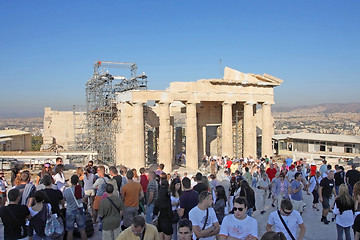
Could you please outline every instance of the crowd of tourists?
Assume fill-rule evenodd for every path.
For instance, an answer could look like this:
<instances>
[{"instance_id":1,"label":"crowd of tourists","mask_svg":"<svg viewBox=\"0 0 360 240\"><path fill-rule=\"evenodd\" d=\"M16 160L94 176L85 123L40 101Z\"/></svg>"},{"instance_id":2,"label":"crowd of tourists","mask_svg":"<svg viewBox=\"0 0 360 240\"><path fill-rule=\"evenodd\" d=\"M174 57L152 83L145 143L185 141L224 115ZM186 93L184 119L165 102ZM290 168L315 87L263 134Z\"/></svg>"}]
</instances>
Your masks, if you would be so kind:
<instances>
[{"instance_id":1,"label":"crowd of tourists","mask_svg":"<svg viewBox=\"0 0 360 240\"><path fill-rule=\"evenodd\" d=\"M33 179L33 173L28 170L13 169L9 185L4 177L4 173L0 171L0 214L4 227L4 239L73 239L73 235L86 239L99 230L104 240L159 239L164 240L207 239L247 239L303 239L306 229L302 216L306 206L303 200L303 194L313 195L312 211L322 211L321 223L327 224L331 221L336 221L337 239L351 239L352 230L356 239L360 239L360 176L354 164L346 173L341 165L330 166L324 159L320 168L304 159L294 161L289 157L280 163L271 158L254 159L250 157L243 159L232 159L226 157L203 157L201 168L209 174L198 172L194 175L190 175L186 172L180 175L177 171L166 173L164 164L159 164L155 172L144 167L139 169L129 169L124 166L97 166L91 161L84 167L79 167L69 180L65 178L63 160L57 157L55 167L48 163L44 164L42 170ZM257 220L252 217L254 210L264 214L269 208L273 209L268 218L265 233L259 237ZM260 192L257 200L254 191Z\"/></svg>"}]
</instances>

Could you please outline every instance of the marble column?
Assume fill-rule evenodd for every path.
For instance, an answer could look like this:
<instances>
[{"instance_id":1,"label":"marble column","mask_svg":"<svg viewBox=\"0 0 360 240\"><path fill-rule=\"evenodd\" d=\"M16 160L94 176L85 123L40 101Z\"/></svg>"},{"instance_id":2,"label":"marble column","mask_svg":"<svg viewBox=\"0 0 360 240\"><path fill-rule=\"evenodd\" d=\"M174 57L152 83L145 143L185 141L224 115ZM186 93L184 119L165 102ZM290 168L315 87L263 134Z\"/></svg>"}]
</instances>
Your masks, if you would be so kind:
<instances>
[{"instance_id":1,"label":"marble column","mask_svg":"<svg viewBox=\"0 0 360 240\"><path fill-rule=\"evenodd\" d=\"M250 154L254 159L256 156L256 151L254 153L254 146L256 150L256 124L254 117L254 103L250 102L246 102L244 105L244 129L243 127L244 137L243 141L244 145L243 156L248 158ZM254 137L255 134L255 139Z\"/></svg>"},{"instance_id":2,"label":"marble column","mask_svg":"<svg viewBox=\"0 0 360 240\"><path fill-rule=\"evenodd\" d=\"M159 120L160 121L159 128L159 164L162 163L165 165L164 171L169 174L172 170L172 162L171 155L172 157L171 151L172 147L171 146L172 141L171 140L171 134L170 113L170 103L168 102L160 102L159 105L160 105L160 109Z\"/></svg>"},{"instance_id":3,"label":"marble column","mask_svg":"<svg viewBox=\"0 0 360 240\"><path fill-rule=\"evenodd\" d=\"M124 154L124 141L123 143L124 135L124 130L125 126L124 125L125 121L124 116L124 112L123 103L119 102L121 103L117 103L118 115L119 122L118 127L118 131L116 135L116 156L115 163L116 165L120 165L123 164Z\"/></svg>"},{"instance_id":4,"label":"marble column","mask_svg":"<svg viewBox=\"0 0 360 240\"><path fill-rule=\"evenodd\" d=\"M196 105L196 103L191 102L187 102L186 105L186 167L193 170L197 170L198 168L198 147L197 126Z\"/></svg>"},{"instance_id":5,"label":"marble column","mask_svg":"<svg viewBox=\"0 0 360 240\"><path fill-rule=\"evenodd\" d=\"M138 170L142 167L146 166L145 158L144 127L143 102L137 102L133 103L133 153L134 159L133 157L132 165Z\"/></svg>"},{"instance_id":6,"label":"marble column","mask_svg":"<svg viewBox=\"0 0 360 240\"><path fill-rule=\"evenodd\" d=\"M272 125L271 108L271 104L270 104L266 102L262 104L262 151L262 156L263 158L266 154L268 158L269 157L272 156L272 140L271 131Z\"/></svg>"},{"instance_id":7,"label":"marble column","mask_svg":"<svg viewBox=\"0 0 360 240\"><path fill-rule=\"evenodd\" d=\"M227 156L231 158L233 157L233 144L232 123L232 103L226 102L225 101L222 105L222 156Z\"/></svg>"}]
</instances>

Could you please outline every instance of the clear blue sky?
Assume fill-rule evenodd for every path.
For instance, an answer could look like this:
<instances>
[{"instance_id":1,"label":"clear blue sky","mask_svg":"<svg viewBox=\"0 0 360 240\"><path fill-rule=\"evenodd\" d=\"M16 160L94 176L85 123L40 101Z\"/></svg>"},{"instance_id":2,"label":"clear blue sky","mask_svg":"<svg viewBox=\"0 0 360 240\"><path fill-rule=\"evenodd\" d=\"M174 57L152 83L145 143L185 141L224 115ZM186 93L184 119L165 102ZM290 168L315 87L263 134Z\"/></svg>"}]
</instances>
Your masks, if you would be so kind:
<instances>
[{"instance_id":1,"label":"clear blue sky","mask_svg":"<svg viewBox=\"0 0 360 240\"><path fill-rule=\"evenodd\" d=\"M246 73L267 73L284 80L283 84L275 90L276 106L293 106L337 102L360 102L360 13L360 1L332 1L326 0L312 1L208 1L57 1L40 0L28 1L4 1L0 2L0 116L23 113L42 113L44 107L49 106L57 110L71 109L73 104L85 106L85 83L92 74L94 60L104 60L137 63L139 72L147 72L149 83L149 89L164 89L173 81L193 81L204 78L220 78L219 58L222 64Z\"/></svg>"}]
</instances>

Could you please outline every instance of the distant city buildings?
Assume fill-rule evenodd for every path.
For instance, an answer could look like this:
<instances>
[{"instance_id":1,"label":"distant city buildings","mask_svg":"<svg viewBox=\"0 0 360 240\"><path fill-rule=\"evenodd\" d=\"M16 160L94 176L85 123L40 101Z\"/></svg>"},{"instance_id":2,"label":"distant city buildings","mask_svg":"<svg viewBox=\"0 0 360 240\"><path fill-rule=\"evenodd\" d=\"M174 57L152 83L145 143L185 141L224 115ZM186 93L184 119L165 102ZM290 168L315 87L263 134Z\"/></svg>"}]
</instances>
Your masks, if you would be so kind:
<instances>
[{"instance_id":1,"label":"distant city buildings","mask_svg":"<svg viewBox=\"0 0 360 240\"><path fill-rule=\"evenodd\" d=\"M31 133L18 130L11 129L13 130L0 130L0 151L27 151L31 150Z\"/></svg>"},{"instance_id":2,"label":"distant city buildings","mask_svg":"<svg viewBox=\"0 0 360 240\"><path fill-rule=\"evenodd\" d=\"M304 133L296 133L292 134L281 134L273 136L274 148L276 154L280 155L284 155L311 158L327 157L344 158L351 158L359 156L360 150L360 136L341 135L333 134L326 134Z\"/></svg>"}]
</instances>

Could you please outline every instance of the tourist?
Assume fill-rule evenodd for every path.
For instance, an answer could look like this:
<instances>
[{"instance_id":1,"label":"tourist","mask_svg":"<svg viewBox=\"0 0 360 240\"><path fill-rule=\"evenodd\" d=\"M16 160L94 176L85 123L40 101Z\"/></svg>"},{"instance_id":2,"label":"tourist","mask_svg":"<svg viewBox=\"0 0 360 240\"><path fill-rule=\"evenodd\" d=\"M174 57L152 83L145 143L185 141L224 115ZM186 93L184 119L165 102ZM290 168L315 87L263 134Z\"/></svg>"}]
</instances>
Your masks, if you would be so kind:
<instances>
[{"instance_id":1,"label":"tourist","mask_svg":"<svg viewBox=\"0 0 360 240\"><path fill-rule=\"evenodd\" d=\"M359 182L355 183L355 184L353 188L353 194L352 196L354 200L354 211L356 212L360 211L360 182Z\"/></svg>"},{"instance_id":2,"label":"tourist","mask_svg":"<svg viewBox=\"0 0 360 240\"><path fill-rule=\"evenodd\" d=\"M192 221L194 234L194 238L205 238L208 240L215 239L216 235L219 233L220 227L215 211L212 207L213 201L211 192L206 191L202 191L199 196L199 204L189 211L189 220Z\"/></svg>"},{"instance_id":3,"label":"tourist","mask_svg":"<svg viewBox=\"0 0 360 240\"><path fill-rule=\"evenodd\" d=\"M20 168L17 166L15 166L11 171L11 183L12 187L16 186L20 184Z\"/></svg>"},{"instance_id":4,"label":"tourist","mask_svg":"<svg viewBox=\"0 0 360 240\"><path fill-rule=\"evenodd\" d=\"M36 186L37 186L42 183L42 179L45 173L47 173L51 175L52 177L52 171L51 164L49 163L45 163L42 168L42 171L39 173L38 173L36 181ZM55 183L54 180L53 183Z\"/></svg>"},{"instance_id":5,"label":"tourist","mask_svg":"<svg viewBox=\"0 0 360 240\"><path fill-rule=\"evenodd\" d=\"M247 181L250 186L252 185L252 176L250 172L249 173L249 168L247 167L245 167L245 172L243 176L243 178Z\"/></svg>"},{"instance_id":6,"label":"tourist","mask_svg":"<svg viewBox=\"0 0 360 240\"><path fill-rule=\"evenodd\" d=\"M339 188L341 184L345 183L345 172L343 166L335 165L335 172L334 176L335 184L335 188L336 194L339 194Z\"/></svg>"},{"instance_id":7,"label":"tourist","mask_svg":"<svg viewBox=\"0 0 360 240\"><path fill-rule=\"evenodd\" d=\"M175 239L182 240L192 240L193 233L192 226L192 222L188 219L184 218L186 219L181 219L178 224L178 238ZM173 240L175 240L174 238Z\"/></svg>"},{"instance_id":8,"label":"tourist","mask_svg":"<svg viewBox=\"0 0 360 240\"><path fill-rule=\"evenodd\" d=\"M53 177L54 180L58 190L60 190L62 193L65 189L65 177L63 172L64 166L65 165L59 164L56 169L55 174Z\"/></svg>"},{"instance_id":9,"label":"tourist","mask_svg":"<svg viewBox=\"0 0 360 240\"><path fill-rule=\"evenodd\" d=\"M354 238L355 240L359 240L360 238L360 214L359 214L357 215L356 215L353 226L354 234Z\"/></svg>"},{"instance_id":10,"label":"tourist","mask_svg":"<svg viewBox=\"0 0 360 240\"><path fill-rule=\"evenodd\" d=\"M120 192L121 192L121 188L127 183L127 176L126 178L127 168L123 166L120 168L120 175L122 178L122 184L120 188Z\"/></svg>"},{"instance_id":11,"label":"tourist","mask_svg":"<svg viewBox=\"0 0 360 240\"><path fill-rule=\"evenodd\" d=\"M306 231L305 225L301 216L299 212L293 209L293 205L289 199L283 199L281 202L281 206L279 210L273 212L269 214L268 222L266 228L267 231L271 231L273 226L275 226L275 231L284 233L284 234L288 240L294 239L301 240L303 239ZM297 227L300 227L299 235L296 239Z\"/></svg>"},{"instance_id":12,"label":"tourist","mask_svg":"<svg viewBox=\"0 0 360 240\"><path fill-rule=\"evenodd\" d=\"M322 161L323 164L320 166L319 170L321 174L322 178L323 176L323 175L327 170L327 162L324 158Z\"/></svg>"},{"instance_id":13,"label":"tourist","mask_svg":"<svg viewBox=\"0 0 360 240\"><path fill-rule=\"evenodd\" d=\"M344 183L340 185L339 190L339 195L336 197L333 212L336 216L336 220L337 238L338 240L342 240L343 238L343 234L345 233L346 240L350 240L351 238L350 229L354 222L354 215L353 217L354 209L354 202L350 195L348 191L348 187Z\"/></svg>"},{"instance_id":14,"label":"tourist","mask_svg":"<svg viewBox=\"0 0 360 240\"><path fill-rule=\"evenodd\" d=\"M48 213L51 212L51 205L48 203L44 203L44 201L46 197L45 193L41 190L36 192L35 191L34 197L35 201L35 205L31 207L29 207L31 218L29 222L29 233L28 231L29 240L33 239L36 240L44 239L44 240L48 239L52 239L51 238L45 235L45 227L47 219Z\"/></svg>"},{"instance_id":15,"label":"tourist","mask_svg":"<svg viewBox=\"0 0 360 240\"><path fill-rule=\"evenodd\" d=\"M267 174L270 181L270 182L271 184L272 182L273 178L275 178L277 171L274 167L274 164L272 163L270 163L270 167L266 170L266 174ZM268 198L272 197L271 196L272 190L271 192L272 188L272 183L271 185L270 183L269 188L269 194Z\"/></svg>"},{"instance_id":16,"label":"tourist","mask_svg":"<svg viewBox=\"0 0 360 240\"><path fill-rule=\"evenodd\" d=\"M65 216L62 216L62 215L60 211L59 204L63 205L62 206L63 209L65 205L64 206L65 200L64 202L63 194L60 190L52 188L52 179L50 175L44 175L43 179L43 183L45 187L46 188L41 191L44 191L47 197L45 198L44 203L50 203L51 205L51 209L53 214L57 214L57 215L62 217L65 218Z\"/></svg>"},{"instance_id":17,"label":"tourist","mask_svg":"<svg viewBox=\"0 0 360 240\"><path fill-rule=\"evenodd\" d=\"M0 207L5 206L7 196L6 195L8 184L4 176L4 173L1 169L0 174Z\"/></svg>"},{"instance_id":18,"label":"tourist","mask_svg":"<svg viewBox=\"0 0 360 240\"><path fill-rule=\"evenodd\" d=\"M282 171L279 175L279 177L274 183L273 193L275 198L276 203L277 202L276 206L279 210L282 199L287 198L289 198L289 189L290 185L289 181L285 178L285 175ZM273 207L275 206L274 204Z\"/></svg>"},{"instance_id":19,"label":"tourist","mask_svg":"<svg viewBox=\"0 0 360 240\"><path fill-rule=\"evenodd\" d=\"M88 167L90 168L91 174L92 172L95 176L96 172L96 166L95 168L94 163L92 160L88 161L87 167L86 165L85 168Z\"/></svg>"},{"instance_id":20,"label":"tourist","mask_svg":"<svg viewBox=\"0 0 360 240\"><path fill-rule=\"evenodd\" d=\"M335 197L336 195L336 194L334 186L335 185L334 180L334 173L335 172L331 171L327 174L327 177L322 179L320 183L319 190L319 200L322 204L323 207L322 214L321 222L324 222L324 224L329 224L329 221L327 220L327 216L330 209L329 199L331 198L331 194L333 193Z\"/></svg>"},{"instance_id":21,"label":"tourist","mask_svg":"<svg viewBox=\"0 0 360 240\"><path fill-rule=\"evenodd\" d=\"M140 178L137 174L137 170L134 168L132 170L134 175L133 180L136 182L140 182Z\"/></svg>"},{"instance_id":22,"label":"tourist","mask_svg":"<svg viewBox=\"0 0 360 240\"><path fill-rule=\"evenodd\" d=\"M149 183L147 184L146 197L146 222L148 223L152 223L153 217L154 206L156 201L158 197L159 191L159 187L157 182L155 179L156 174L155 173L154 171L150 171L148 175L148 177Z\"/></svg>"},{"instance_id":23,"label":"tourist","mask_svg":"<svg viewBox=\"0 0 360 240\"><path fill-rule=\"evenodd\" d=\"M83 180L84 178L85 173L84 175L84 169L82 167L78 167L76 170L76 174L79 178L79 184L83 189L84 185L84 180Z\"/></svg>"},{"instance_id":24,"label":"tourist","mask_svg":"<svg viewBox=\"0 0 360 240\"><path fill-rule=\"evenodd\" d=\"M210 184L210 188L212 189L219 185L219 182L216 178L216 174L210 174L210 180L211 178Z\"/></svg>"},{"instance_id":25,"label":"tourist","mask_svg":"<svg viewBox=\"0 0 360 240\"><path fill-rule=\"evenodd\" d=\"M224 187L220 185L215 188L215 192L216 198L215 203L213 208L214 208L216 215L217 218L219 222L219 224L221 224L223 219L224 218L226 213L225 210L225 209L227 205L227 198L226 196Z\"/></svg>"},{"instance_id":26,"label":"tourist","mask_svg":"<svg viewBox=\"0 0 360 240\"><path fill-rule=\"evenodd\" d=\"M121 232L121 220L123 208L123 203L122 199L115 195L113 195L114 190L114 186L111 184L106 184L105 191L107 193L107 197L101 201L98 212L99 215L102 219L102 240L113 240L117 238Z\"/></svg>"},{"instance_id":27,"label":"tourist","mask_svg":"<svg viewBox=\"0 0 360 240\"><path fill-rule=\"evenodd\" d=\"M160 187L159 193L155 203L154 212L155 215L158 215L158 223L157 228L159 235L159 239L162 240L171 240L173 232L172 222L173 214L170 197L169 195L168 186L167 182L163 181ZM151 184L149 183L148 187Z\"/></svg>"},{"instance_id":28,"label":"tourist","mask_svg":"<svg viewBox=\"0 0 360 240\"><path fill-rule=\"evenodd\" d=\"M124 227L126 228L130 226L133 218L137 215L138 215L139 204L139 200L143 199L144 197L143 191L141 186L140 183L134 181L133 178L133 171L129 170L126 174L127 180L127 184L124 185L121 190L121 196L124 203L123 222Z\"/></svg>"},{"instance_id":29,"label":"tourist","mask_svg":"<svg viewBox=\"0 0 360 240\"><path fill-rule=\"evenodd\" d=\"M56 165L54 167L54 172L56 173L57 166L61 164L63 164L63 159L61 157L57 157L56 160Z\"/></svg>"},{"instance_id":30,"label":"tourist","mask_svg":"<svg viewBox=\"0 0 360 240\"><path fill-rule=\"evenodd\" d=\"M289 166L289 169L292 164L293 160L288 156L285 161L288 168Z\"/></svg>"},{"instance_id":31,"label":"tourist","mask_svg":"<svg viewBox=\"0 0 360 240\"><path fill-rule=\"evenodd\" d=\"M96 214L95 213L95 209L94 211L93 206L95 195L95 191L93 187L94 181L95 183L95 178L94 174L93 174L90 166L89 165L85 167L83 182L84 182L84 191L85 195L84 197L86 205L87 203L89 208L90 206L92 210L92 215Z\"/></svg>"},{"instance_id":32,"label":"tourist","mask_svg":"<svg viewBox=\"0 0 360 240\"><path fill-rule=\"evenodd\" d=\"M288 172L287 171L286 177L289 182L292 182L294 179L295 175L297 171L296 170L295 165L291 165Z\"/></svg>"},{"instance_id":33,"label":"tourist","mask_svg":"<svg viewBox=\"0 0 360 240\"><path fill-rule=\"evenodd\" d=\"M29 207L32 206L33 200L34 202L33 196L36 191L36 189L34 185L30 182L30 175L29 171L23 171L20 175L20 184L15 187L15 188L19 190L21 195L21 200L19 201L19 205L25 205Z\"/></svg>"},{"instance_id":34,"label":"tourist","mask_svg":"<svg viewBox=\"0 0 360 240\"><path fill-rule=\"evenodd\" d=\"M100 204L101 199L104 192L105 192L105 188L107 183L109 180L109 178L105 176L105 167L101 165L97 169L98 177L91 188L96 189L96 193L93 205L93 210L94 208L93 215L93 222L96 223L97 221L98 211Z\"/></svg>"},{"instance_id":35,"label":"tourist","mask_svg":"<svg viewBox=\"0 0 360 240\"><path fill-rule=\"evenodd\" d=\"M261 178L258 183L258 187L257 188L261 190L262 193L261 194L263 198L262 199L262 209L260 213L263 214L266 212L265 209L265 203L267 196L267 191L269 191L269 187L270 183L269 179L266 173L263 173Z\"/></svg>"},{"instance_id":36,"label":"tourist","mask_svg":"<svg viewBox=\"0 0 360 240\"><path fill-rule=\"evenodd\" d=\"M117 184L117 189L113 189L116 190L117 190L119 194L121 193L122 179L122 178L118 173L118 171L116 167L114 166L110 166L109 169L109 173L111 177L111 178L115 180Z\"/></svg>"},{"instance_id":37,"label":"tourist","mask_svg":"<svg viewBox=\"0 0 360 240\"><path fill-rule=\"evenodd\" d=\"M303 186L301 181L302 179L302 175L299 171L295 174L294 181L291 182L290 188L291 196L291 200L293 207L294 210L296 210L302 214L306 205L303 201L302 192Z\"/></svg>"},{"instance_id":38,"label":"tourist","mask_svg":"<svg viewBox=\"0 0 360 240\"><path fill-rule=\"evenodd\" d=\"M353 189L353 188L356 182L360 181L360 173L356 168L357 165L356 164L352 164L352 168L346 172L346 182L349 186L349 192L352 197Z\"/></svg>"},{"instance_id":39,"label":"tourist","mask_svg":"<svg viewBox=\"0 0 360 240\"><path fill-rule=\"evenodd\" d=\"M159 163L157 170L155 171L156 175L160 176L161 173L166 173L163 171L165 166L162 162L160 165Z\"/></svg>"},{"instance_id":40,"label":"tourist","mask_svg":"<svg viewBox=\"0 0 360 240\"><path fill-rule=\"evenodd\" d=\"M192 189L191 186L191 181L189 178L185 177L182 179L182 183L184 191L180 197L180 202L179 217L184 218L189 218L189 215L188 215L191 209L195 207L198 203L198 200L199 196L198 192Z\"/></svg>"},{"instance_id":41,"label":"tourist","mask_svg":"<svg viewBox=\"0 0 360 240\"><path fill-rule=\"evenodd\" d=\"M253 240L257 239L258 235L258 226L257 221L253 218L247 215L246 213L248 209L248 204L247 200L243 197L239 197L234 200L234 206L232 210L232 214L227 215L223 220L218 237L219 240L232 239L240 239Z\"/></svg>"},{"instance_id":42,"label":"tourist","mask_svg":"<svg viewBox=\"0 0 360 240\"><path fill-rule=\"evenodd\" d=\"M246 180L241 180L240 183L240 191L239 196L242 197L246 198L247 202L247 209L246 214L251 217L253 213L256 209L255 204L255 193L253 189L251 188Z\"/></svg>"},{"instance_id":43,"label":"tourist","mask_svg":"<svg viewBox=\"0 0 360 240\"><path fill-rule=\"evenodd\" d=\"M174 179L173 179L170 185L170 197L172 208L173 213L178 215L178 213L180 205L180 196L182 195L181 184L180 178L176 178ZM172 238L173 240L177 240L177 223L173 223L173 234Z\"/></svg>"},{"instance_id":44,"label":"tourist","mask_svg":"<svg viewBox=\"0 0 360 240\"><path fill-rule=\"evenodd\" d=\"M149 184L148 176L146 174L146 170L143 166L139 171L141 175L140 176L140 183L144 192L145 196L146 194L147 188L148 182Z\"/></svg>"},{"instance_id":45,"label":"tourist","mask_svg":"<svg viewBox=\"0 0 360 240\"><path fill-rule=\"evenodd\" d=\"M257 183L259 179L260 174L259 173L259 168L257 166L253 166L252 178L252 182L251 185L254 189L255 188L257 187Z\"/></svg>"},{"instance_id":46,"label":"tourist","mask_svg":"<svg viewBox=\"0 0 360 240\"><path fill-rule=\"evenodd\" d=\"M312 207L318 211L319 211L318 205L319 201L319 196L318 191L320 183L320 182L322 179L319 171L318 170L315 174L310 177L309 182L308 188L311 193L312 191L313 198L313 202Z\"/></svg>"},{"instance_id":47,"label":"tourist","mask_svg":"<svg viewBox=\"0 0 360 240\"><path fill-rule=\"evenodd\" d=\"M197 183L197 184L192 188L200 194L203 191L208 191L208 188L210 188L203 183L203 177L202 179L203 175L199 172L197 173L196 174L195 179Z\"/></svg>"},{"instance_id":48,"label":"tourist","mask_svg":"<svg viewBox=\"0 0 360 240\"><path fill-rule=\"evenodd\" d=\"M82 189L79 197L75 188L78 184L79 179L77 175L72 175L70 180L71 184L71 187L64 190L64 197L67 205L66 206L65 229L67 232L67 240L73 240L73 233L75 222L79 230L82 240L86 240L87 236L85 230L86 225L85 224L85 217L84 208L82 202L82 198L84 195L83 189Z\"/></svg>"},{"instance_id":49,"label":"tourist","mask_svg":"<svg viewBox=\"0 0 360 240\"><path fill-rule=\"evenodd\" d=\"M26 220L30 217L30 212L27 206L23 205L19 205L21 197L19 189L11 189L8 193L9 202L8 206L2 206L0 209L0 215L4 227L3 234L5 240L21 239L27 237L28 235L27 227L25 226Z\"/></svg>"},{"instance_id":50,"label":"tourist","mask_svg":"<svg viewBox=\"0 0 360 240\"><path fill-rule=\"evenodd\" d=\"M158 232L155 226L150 224L147 224L142 216L134 216L131 222L131 226L126 229L122 232L120 234L117 239L118 240L137 240L141 239L152 240L157 240L159 239Z\"/></svg>"}]
</instances>

